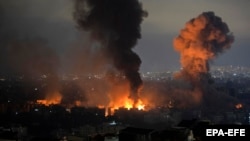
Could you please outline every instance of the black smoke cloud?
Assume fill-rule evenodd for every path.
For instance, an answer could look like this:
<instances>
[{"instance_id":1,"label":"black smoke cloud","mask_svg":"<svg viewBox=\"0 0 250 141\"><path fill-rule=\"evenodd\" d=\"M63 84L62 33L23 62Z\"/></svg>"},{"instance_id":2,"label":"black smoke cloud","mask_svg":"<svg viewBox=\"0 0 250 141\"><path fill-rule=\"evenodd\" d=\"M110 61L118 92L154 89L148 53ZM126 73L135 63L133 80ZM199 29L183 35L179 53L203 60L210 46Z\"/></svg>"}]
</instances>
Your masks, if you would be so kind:
<instances>
[{"instance_id":1,"label":"black smoke cloud","mask_svg":"<svg viewBox=\"0 0 250 141\"><path fill-rule=\"evenodd\" d=\"M130 84L130 96L134 101L138 100L138 91L142 85L142 81L139 72L141 61L139 57L132 49L136 44L138 39L141 38L140 29L140 25L143 19L147 14L142 8L141 3L136 0L75 0L75 8L74 17L79 27L85 31L88 31L92 39L99 42L104 49L105 54L110 58L113 65L118 71L125 75Z\"/></svg>"}]
</instances>

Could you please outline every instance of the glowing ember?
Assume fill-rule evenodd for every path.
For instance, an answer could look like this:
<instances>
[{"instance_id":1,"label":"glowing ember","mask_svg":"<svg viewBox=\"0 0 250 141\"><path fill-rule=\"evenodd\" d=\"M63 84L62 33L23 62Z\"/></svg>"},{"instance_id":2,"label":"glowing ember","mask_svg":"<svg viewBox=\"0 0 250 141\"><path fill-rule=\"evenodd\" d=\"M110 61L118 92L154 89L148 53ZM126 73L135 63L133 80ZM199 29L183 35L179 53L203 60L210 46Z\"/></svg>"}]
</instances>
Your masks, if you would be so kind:
<instances>
[{"instance_id":1,"label":"glowing ember","mask_svg":"<svg viewBox=\"0 0 250 141\"><path fill-rule=\"evenodd\" d=\"M77 100L76 102L75 100L75 104L76 106L80 106L81 105L81 101Z\"/></svg>"},{"instance_id":2,"label":"glowing ember","mask_svg":"<svg viewBox=\"0 0 250 141\"><path fill-rule=\"evenodd\" d=\"M242 107L244 106L240 103L238 104L237 104L234 106L238 109L244 108Z\"/></svg>"},{"instance_id":3,"label":"glowing ember","mask_svg":"<svg viewBox=\"0 0 250 141\"><path fill-rule=\"evenodd\" d=\"M104 109L105 107L106 106L100 105L96 106L100 109Z\"/></svg>"}]
</instances>

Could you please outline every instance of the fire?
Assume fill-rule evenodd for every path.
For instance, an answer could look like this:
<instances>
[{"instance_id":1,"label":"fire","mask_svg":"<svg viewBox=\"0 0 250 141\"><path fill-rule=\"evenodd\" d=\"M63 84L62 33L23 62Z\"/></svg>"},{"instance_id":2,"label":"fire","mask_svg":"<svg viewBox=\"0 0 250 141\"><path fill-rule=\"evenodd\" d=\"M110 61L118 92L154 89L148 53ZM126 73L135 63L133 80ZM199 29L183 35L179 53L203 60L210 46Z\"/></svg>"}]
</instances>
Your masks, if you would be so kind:
<instances>
[{"instance_id":1,"label":"fire","mask_svg":"<svg viewBox=\"0 0 250 141\"><path fill-rule=\"evenodd\" d=\"M129 110L132 108L133 108L133 100L128 98L129 97L122 97L119 99L116 100L118 101L112 101L112 104L111 102L109 106L110 108L110 113L106 114L109 115L113 115L116 109L117 110L120 108L125 108Z\"/></svg>"},{"instance_id":2,"label":"fire","mask_svg":"<svg viewBox=\"0 0 250 141\"><path fill-rule=\"evenodd\" d=\"M56 98L56 99L42 100L37 100L37 103L42 104L48 106L54 104L59 104L60 102L60 100Z\"/></svg>"},{"instance_id":3,"label":"fire","mask_svg":"<svg viewBox=\"0 0 250 141\"><path fill-rule=\"evenodd\" d=\"M135 107L133 107L134 103L134 101L130 99L126 99L125 104L123 107L129 110L133 108L135 108L139 110L145 110L144 107L145 109L145 104L143 104L142 100L139 99L137 103L136 102Z\"/></svg>"},{"instance_id":4,"label":"fire","mask_svg":"<svg viewBox=\"0 0 250 141\"><path fill-rule=\"evenodd\" d=\"M107 77L107 81L109 85L108 97L109 99L108 103L102 105L105 105L105 110L106 110L105 114L106 116L110 115L114 115L115 111L121 109L121 108L129 110L133 109L144 110L145 110L145 104L146 106L144 99L140 99L140 98L135 99L131 98L131 88L129 81L125 79L114 79L110 77Z\"/></svg>"},{"instance_id":5,"label":"fire","mask_svg":"<svg viewBox=\"0 0 250 141\"><path fill-rule=\"evenodd\" d=\"M145 110L145 104L143 104L143 103L140 99L136 105L136 108L139 110Z\"/></svg>"},{"instance_id":6,"label":"fire","mask_svg":"<svg viewBox=\"0 0 250 141\"><path fill-rule=\"evenodd\" d=\"M76 99L75 104L76 106L80 106L81 105L81 101L77 100Z\"/></svg>"},{"instance_id":7,"label":"fire","mask_svg":"<svg viewBox=\"0 0 250 141\"><path fill-rule=\"evenodd\" d=\"M62 97L60 93L58 92L54 92L54 93L49 95L43 100L37 100L37 103L42 104L48 106L54 104L60 104Z\"/></svg>"},{"instance_id":8,"label":"fire","mask_svg":"<svg viewBox=\"0 0 250 141\"><path fill-rule=\"evenodd\" d=\"M133 101L130 99L126 99L124 107L129 110L132 108L133 108Z\"/></svg>"},{"instance_id":9,"label":"fire","mask_svg":"<svg viewBox=\"0 0 250 141\"><path fill-rule=\"evenodd\" d=\"M143 101L139 99L137 103L135 105L134 102L132 99L126 98L125 99L121 99L118 101L123 101L122 103L124 104L120 105L115 105L111 106L108 108L106 108L105 116L112 115L114 115L115 110L118 110L120 108L124 108L128 110L133 109L131 108L137 109L141 111L147 110L145 109L145 105L147 104L143 103ZM133 106L134 105L136 106Z\"/></svg>"}]
</instances>

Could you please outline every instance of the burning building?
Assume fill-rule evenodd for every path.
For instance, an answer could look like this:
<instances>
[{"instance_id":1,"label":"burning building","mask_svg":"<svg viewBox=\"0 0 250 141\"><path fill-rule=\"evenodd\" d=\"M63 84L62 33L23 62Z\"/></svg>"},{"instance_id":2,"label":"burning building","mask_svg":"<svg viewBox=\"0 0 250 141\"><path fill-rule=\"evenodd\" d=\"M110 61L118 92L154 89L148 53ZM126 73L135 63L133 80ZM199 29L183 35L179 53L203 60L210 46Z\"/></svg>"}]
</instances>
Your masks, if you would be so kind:
<instances>
[{"instance_id":1,"label":"burning building","mask_svg":"<svg viewBox=\"0 0 250 141\"><path fill-rule=\"evenodd\" d=\"M92 48L94 51L93 55L98 54L102 54L102 59L98 61L102 61L102 71L108 73L107 77L106 82L108 89L107 93L105 94L108 99L108 103L103 106L115 107L113 108L122 107L128 107L126 108L136 107L140 101L140 90L142 87L142 80L140 76L139 71L141 61L140 57L131 49L136 45L138 39L141 38L140 29L140 25L143 20L143 18L147 16L147 12L142 9L142 4L137 0L75 0L75 8L74 17L78 25L78 27L88 34L90 45L88 45L88 48ZM118 73L119 77L115 77Z\"/></svg>"}]
</instances>

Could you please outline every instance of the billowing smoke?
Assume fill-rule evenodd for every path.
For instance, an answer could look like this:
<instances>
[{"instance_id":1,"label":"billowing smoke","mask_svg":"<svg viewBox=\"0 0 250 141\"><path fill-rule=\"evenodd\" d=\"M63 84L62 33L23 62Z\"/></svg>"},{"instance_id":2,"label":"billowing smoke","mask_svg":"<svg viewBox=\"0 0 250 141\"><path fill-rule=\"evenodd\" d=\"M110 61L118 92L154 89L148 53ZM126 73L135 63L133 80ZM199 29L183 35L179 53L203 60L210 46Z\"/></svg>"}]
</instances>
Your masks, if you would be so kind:
<instances>
[{"instance_id":1,"label":"billowing smoke","mask_svg":"<svg viewBox=\"0 0 250 141\"><path fill-rule=\"evenodd\" d=\"M175 50L180 53L180 62L182 67L181 71L175 74L175 78L182 80L188 83L190 88L187 87L184 93L189 93L189 102L192 98L191 102L195 104L210 105L213 103L221 103L215 97L219 96L218 92L213 87L211 82L213 82L209 72L209 63L215 59L218 55L222 53L226 50L230 48L234 40L234 37L230 31L226 23L222 21L223 20L212 12L203 12L203 13L187 22L184 29L182 29L178 37L174 38L174 44Z\"/></svg>"},{"instance_id":2,"label":"billowing smoke","mask_svg":"<svg viewBox=\"0 0 250 141\"><path fill-rule=\"evenodd\" d=\"M136 0L75 0L75 8L74 17L79 27L84 30L88 32L93 43L97 43L101 48L102 51L107 57L110 61L109 63L120 73L125 76L129 83L130 88L130 92L129 96L136 102L138 99L139 95L138 95L140 87L142 87L142 81L139 72L141 61L139 57L132 49L136 44L138 39L141 38L140 29L140 25L143 20L143 17L147 16L147 14L142 8L141 3Z\"/></svg>"},{"instance_id":3,"label":"billowing smoke","mask_svg":"<svg viewBox=\"0 0 250 141\"><path fill-rule=\"evenodd\" d=\"M229 49L234 40L234 38L225 22L223 22L221 18L217 16L212 12L203 12L202 14L186 23L185 28L181 30L179 36L174 39L174 44L175 50L179 52L181 57L180 64L181 62L182 69L180 73L176 76L188 81L195 87L194 85L199 85L203 81L207 81L209 78L209 63L218 55L228 49Z\"/></svg>"}]
</instances>

